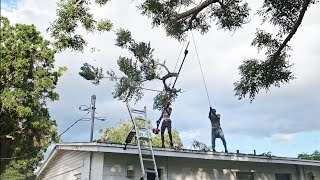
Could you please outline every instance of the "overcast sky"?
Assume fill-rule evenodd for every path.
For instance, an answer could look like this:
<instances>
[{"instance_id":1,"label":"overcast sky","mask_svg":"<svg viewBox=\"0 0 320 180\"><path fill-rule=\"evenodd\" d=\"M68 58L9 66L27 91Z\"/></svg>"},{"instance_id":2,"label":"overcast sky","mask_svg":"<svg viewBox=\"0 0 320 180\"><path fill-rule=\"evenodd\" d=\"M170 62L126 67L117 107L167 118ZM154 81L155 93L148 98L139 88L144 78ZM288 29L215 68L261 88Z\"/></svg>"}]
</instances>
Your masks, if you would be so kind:
<instances>
[{"instance_id":1,"label":"overcast sky","mask_svg":"<svg viewBox=\"0 0 320 180\"><path fill-rule=\"evenodd\" d=\"M262 5L253 1L248 1L252 8L250 23L235 32L229 32L217 29L213 23L209 33L204 35L194 32L195 41L204 73L212 106L221 114L221 123L227 142L229 151L234 152L238 150L244 153L252 153L255 148L258 154L271 151L273 155L295 157L300 153L320 150L320 120L319 116L320 98L319 94L320 88L320 63L319 59L320 55L320 4L313 6L306 12L302 25L289 44L292 48L290 62L294 63L292 70L297 79L283 85L279 88L271 88L269 92L261 91L254 102L250 104L249 99L237 100L233 91L233 83L239 79L238 68L246 58L264 58L263 54L257 52L256 47L250 47L256 28L275 29L266 25L261 26L259 17L254 15L256 8ZM104 116L108 119L103 122L97 121L95 125L95 139L100 137L98 130L102 128L115 126L115 122L120 119L128 119L129 115L123 102L113 99L112 95L114 84L104 80L99 86L95 86L81 78L78 74L80 66L85 62L100 66L106 70L113 69L118 71L116 61L119 56L132 56L128 52L115 46L115 35L113 31L101 34L84 34L89 43L84 53L65 51L56 55L56 66L67 66L69 70L59 81L57 91L60 95L60 100L49 104L51 116L58 122L58 131L62 132L85 113L78 110L79 105L90 105L90 96L94 93L97 97L96 108L97 116ZM193 138L211 145L211 130L208 115L209 105L203 83L192 39L190 35L187 40L190 41L189 52L177 83L176 87L181 88L184 93L180 94L173 106L172 122L174 128L178 129L185 147L190 149ZM141 15L136 7L140 1L111 1L108 5L101 8L97 6L93 8L94 15L98 18L108 17L113 23L115 29L122 28L130 30L134 39L138 41L150 41L152 46L155 50L155 56L160 60L165 60L169 68L173 70L183 44L166 36L163 28L152 28L150 19ZM44 37L51 38L46 30L51 22L55 19L56 1L22 0L1 0L1 15L6 16L14 23L35 24ZM78 123L62 136L64 142L88 142L90 137L90 122L83 121ZM142 100L134 106L139 109L147 105L149 118L155 123L160 115L159 111L152 110L154 92L146 92ZM160 82L146 83L146 87L150 87L161 90L163 86ZM223 148L221 141L217 139L217 150L222 152ZM90 52L91 47L94 47L100 51Z\"/></svg>"}]
</instances>

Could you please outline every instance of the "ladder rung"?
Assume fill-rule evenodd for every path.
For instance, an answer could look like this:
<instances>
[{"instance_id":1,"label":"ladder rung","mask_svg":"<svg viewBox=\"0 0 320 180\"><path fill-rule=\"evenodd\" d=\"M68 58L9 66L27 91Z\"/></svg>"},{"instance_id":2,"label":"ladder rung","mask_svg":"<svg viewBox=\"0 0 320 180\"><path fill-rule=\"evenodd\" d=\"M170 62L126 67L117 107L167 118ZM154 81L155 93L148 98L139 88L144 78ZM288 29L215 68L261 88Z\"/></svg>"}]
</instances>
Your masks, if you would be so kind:
<instances>
[{"instance_id":1,"label":"ladder rung","mask_svg":"<svg viewBox=\"0 0 320 180\"><path fill-rule=\"evenodd\" d=\"M142 118L136 117L135 120L146 121L144 118Z\"/></svg>"},{"instance_id":2,"label":"ladder rung","mask_svg":"<svg viewBox=\"0 0 320 180\"><path fill-rule=\"evenodd\" d=\"M148 137L138 136L137 138L140 140L150 140L150 138Z\"/></svg>"},{"instance_id":3,"label":"ladder rung","mask_svg":"<svg viewBox=\"0 0 320 180\"><path fill-rule=\"evenodd\" d=\"M146 112L143 110L131 109L132 113L143 114Z\"/></svg>"},{"instance_id":4,"label":"ladder rung","mask_svg":"<svg viewBox=\"0 0 320 180\"><path fill-rule=\"evenodd\" d=\"M153 163L153 159L145 158L141 158L145 161L152 161Z\"/></svg>"},{"instance_id":5,"label":"ladder rung","mask_svg":"<svg viewBox=\"0 0 320 180\"><path fill-rule=\"evenodd\" d=\"M143 130L146 131L150 129L146 128L137 128L140 130Z\"/></svg>"},{"instance_id":6,"label":"ladder rung","mask_svg":"<svg viewBox=\"0 0 320 180\"><path fill-rule=\"evenodd\" d=\"M152 154L151 150L141 150L141 154L145 156L152 156Z\"/></svg>"},{"instance_id":7,"label":"ladder rung","mask_svg":"<svg viewBox=\"0 0 320 180\"><path fill-rule=\"evenodd\" d=\"M154 170L150 170L146 169L145 172L152 173L156 173L156 171Z\"/></svg>"}]
</instances>

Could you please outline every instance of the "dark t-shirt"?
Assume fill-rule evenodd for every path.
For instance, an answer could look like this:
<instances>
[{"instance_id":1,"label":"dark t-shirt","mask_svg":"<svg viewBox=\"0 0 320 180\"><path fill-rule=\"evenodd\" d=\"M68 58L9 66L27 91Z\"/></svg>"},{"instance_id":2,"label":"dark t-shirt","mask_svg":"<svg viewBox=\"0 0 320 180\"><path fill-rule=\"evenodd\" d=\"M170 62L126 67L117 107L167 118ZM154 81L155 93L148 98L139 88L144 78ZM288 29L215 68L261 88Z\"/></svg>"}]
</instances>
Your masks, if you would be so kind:
<instances>
[{"instance_id":1,"label":"dark t-shirt","mask_svg":"<svg viewBox=\"0 0 320 180\"><path fill-rule=\"evenodd\" d=\"M220 126L220 117L216 114L210 113L209 117L211 121L212 128L219 128Z\"/></svg>"}]
</instances>

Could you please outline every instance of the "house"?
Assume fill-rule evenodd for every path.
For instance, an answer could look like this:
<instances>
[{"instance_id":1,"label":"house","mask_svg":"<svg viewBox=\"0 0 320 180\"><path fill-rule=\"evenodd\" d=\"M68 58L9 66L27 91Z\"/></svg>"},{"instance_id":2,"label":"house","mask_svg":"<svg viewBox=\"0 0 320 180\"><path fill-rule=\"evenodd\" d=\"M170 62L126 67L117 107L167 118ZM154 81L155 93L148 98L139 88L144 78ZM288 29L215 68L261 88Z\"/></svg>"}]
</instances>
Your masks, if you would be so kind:
<instances>
[{"instance_id":1,"label":"house","mask_svg":"<svg viewBox=\"0 0 320 180\"><path fill-rule=\"evenodd\" d=\"M189 150L168 149L154 148L154 152L160 177L161 180L207 180L211 179L218 180L234 180L238 179L243 180L320 180L320 161L306 160L294 158L290 158L231 153L218 153ZM37 177L41 179L60 180L90 180L139 180L141 175L140 162L139 164L138 150L136 146L128 146L126 150L123 149L124 145L107 144L91 142L92 143L65 143L57 144L51 153L38 171ZM148 179L154 179L154 174L148 174Z\"/></svg>"}]
</instances>

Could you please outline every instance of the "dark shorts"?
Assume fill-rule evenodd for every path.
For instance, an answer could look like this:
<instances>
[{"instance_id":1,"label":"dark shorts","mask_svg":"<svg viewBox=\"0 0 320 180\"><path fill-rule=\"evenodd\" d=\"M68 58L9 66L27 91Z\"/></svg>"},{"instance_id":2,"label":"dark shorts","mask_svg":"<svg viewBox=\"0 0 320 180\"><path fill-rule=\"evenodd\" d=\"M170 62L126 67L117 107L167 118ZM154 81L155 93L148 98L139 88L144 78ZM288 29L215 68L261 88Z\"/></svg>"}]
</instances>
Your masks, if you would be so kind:
<instances>
[{"instance_id":1,"label":"dark shorts","mask_svg":"<svg viewBox=\"0 0 320 180\"><path fill-rule=\"evenodd\" d=\"M212 128L212 138L219 138L224 139L224 135L222 129L220 128Z\"/></svg>"},{"instance_id":2,"label":"dark shorts","mask_svg":"<svg viewBox=\"0 0 320 180\"><path fill-rule=\"evenodd\" d=\"M169 133L170 132L171 132L172 127L171 126L171 121L163 121L162 123L161 130L162 135L167 127Z\"/></svg>"}]
</instances>

